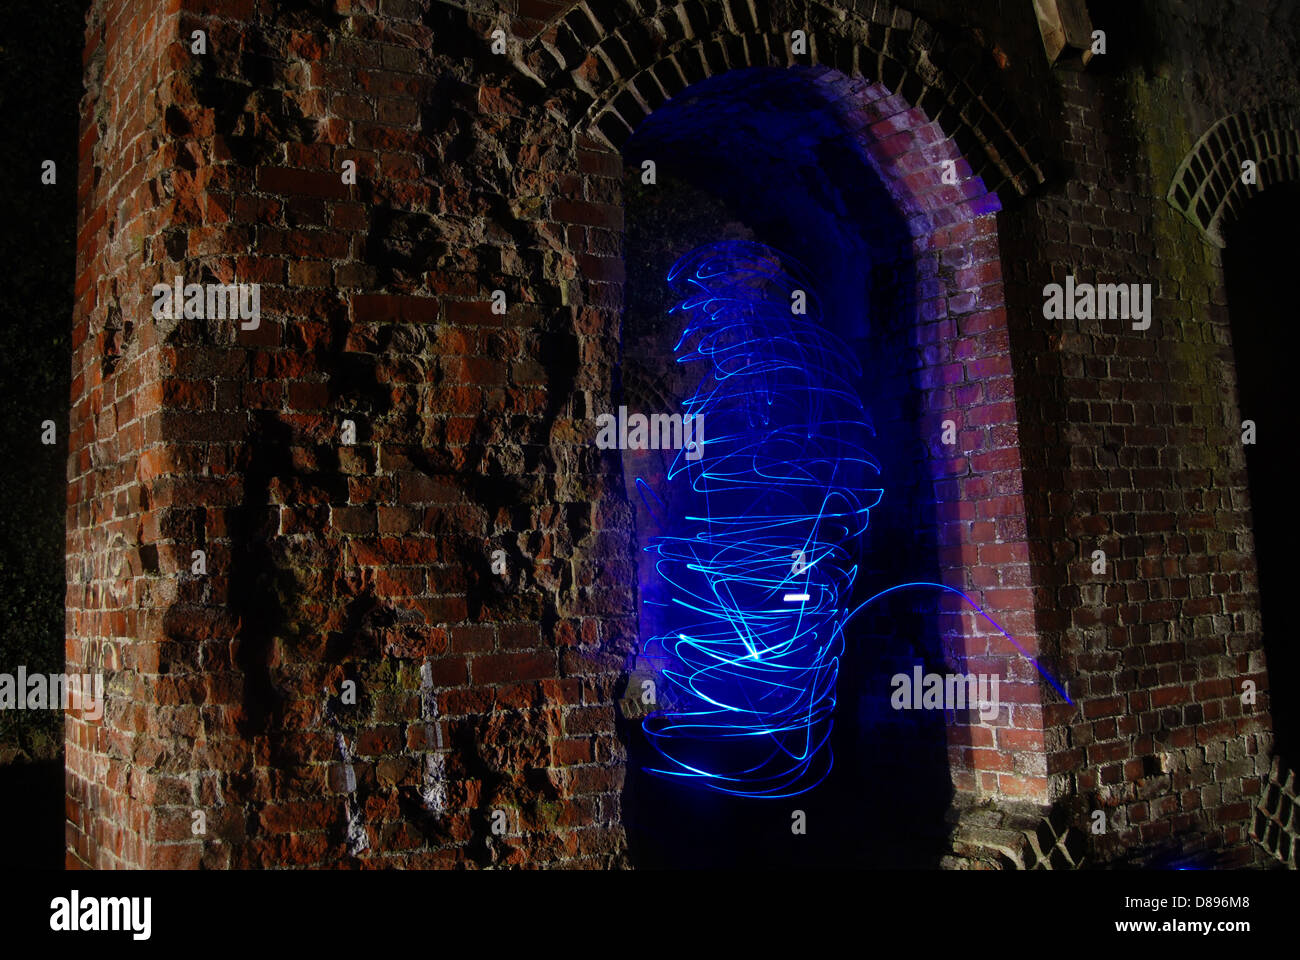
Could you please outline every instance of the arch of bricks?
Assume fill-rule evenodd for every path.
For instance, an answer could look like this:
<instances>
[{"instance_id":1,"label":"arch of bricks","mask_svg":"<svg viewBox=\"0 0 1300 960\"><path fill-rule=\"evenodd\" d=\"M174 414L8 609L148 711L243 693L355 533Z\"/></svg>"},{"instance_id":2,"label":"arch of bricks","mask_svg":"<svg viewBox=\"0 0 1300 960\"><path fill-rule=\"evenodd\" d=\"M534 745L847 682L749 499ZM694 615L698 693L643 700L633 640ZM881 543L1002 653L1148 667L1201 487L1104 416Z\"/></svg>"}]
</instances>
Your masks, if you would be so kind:
<instances>
[{"instance_id":1,"label":"arch of bricks","mask_svg":"<svg viewBox=\"0 0 1300 960\"><path fill-rule=\"evenodd\" d=\"M1019 433L996 220L1002 202L969 163L959 144L928 113L885 85L821 65L802 70L821 91L826 107L808 116L809 128L825 128L828 114L884 185L906 222L910 236L897 255L899 276L903 257L910 262L913 289L895 291L911 326L909 356L899 357L898 375L885 392L896 405L903 390L919 391L919 428L928 445L928 468L938 527L938 560L942 581L974 597L1032 656L1038 652L1019 446ZM966 607L964 615L947 621L964 670L1006 677L999 699L1005 707L991 725L974 716L948 726L950 772L954 787L965 794L1046 803L1062 795L1065 783L1059 737L1048 728L1065 720L1064 706L1031 664ZM616 146L599 137L578 134L579 156L586 175L583 200L565 204L565 217L577 225L597 223L609 205L593 199L618 195L624 160ZM939 438L948 419L958 430L956 447L944 447ZM658 75L662 60L643 66L637 76ZM943 182L946 164L957 173L957 184Z\"/></svg>"},{"instance_id":2,"label":"arch of bricks","mask_svg":"<svg viewBox=\"0 0 1300 960\"><path fill-rule=\"evenodd\" d=\"M1300 111L1288 105L1271 104L1261 108L1243 111L1223 117L1206 131L1184 158L1175 174L1167 196L1168 202L1199 229L1207 242L1221 248L1225 245L1223 226L1238 215L1247 201L1261 190L1275 183L1300 180ZM1242 163L1248 160L1256 162L1257 184L1249 185L1242 182Z\"/></svg>"},{"instance_id":3,"label":"arch of bricks","mask_svg":"<svg viewBox=\"0 0 1300 960\"><path fill-rule=\"evenodd\" d=\"M593 5L582 1L559 13L526 42L514 65L545 87L572 86L570 122L574 129L587 128L611 146L621 147L643 117L690 84L720 72L754 66L825 65L848 75L873 79L931 118L959 147L990 192L1026 195L1046 179L1000 91L986 52L969 43L945 43L927 22L883 0L862 0L851 14L810 1L801 20L790 18L794 7L761 0L688 0L679 4L643 0L644 15L630 2ZM807 55L792 53L792 31L807 32Z\"/></svg>"},{"instance_id":4,"label":"arch of bricks","mask_svg":"<svg viewBox=\"0 0 1300 960\"><path fill-rule=\"evenodd\" d=\"M621 156L592 123L623 85L565 74L547 26L524 48L520 69L570 77L505 135L515 103L488 85L469 104L428 82L433 68L483 84L484 77L438 46L464 27L449 4L410 9L405 40L367 14L344 39L322 24L300 30L296 12L228 7L218 16L196 1L142 18L126 0L99 0L87 30L88 96L83 100L68 523L67 668L106 671L105 715L67 719L69 865L154 867L501 862L619 863L622 760L613 719L631 591L592 581L621 562L626 514L575 410L608 399L621 305ZM934 449L946 567L1033 653L1034 637L1015 407L991 185L1009 197L1041 178L972 78L945 52L950 74L926 73L928 35L906 16L873 12L834 22L810 6L810 61L844 50L877 87L866 95L842 70L821 80L845 93L846 135L858 136L910 220L918 361L928 431L950 415L961 427L958 456ZM952 746L958 787L1037 800L1053 794L1053 704L1021 660L1010 724L964 732ZM150 318L150 287L174 277L262 283L264 318L256 330ZM789 63L764 5L709 2L729 26L720 64ZM508 183L499 162L450 156L444 194L427 184L427 157L461 146L456 127L507 138L530 175ZM638 51L629 80L692 47L690 2L680 7L681 41ZM489 846L481 819L495 805L519 812L507 842ZM501 588L486 567L486 543L510 546L515 589ZM556 341L582 365L568 381L548 376L547 352ZM412 98L451 118L436 129L411 131ZM670 29L637 8L620 37ZM517 451L563 467L558 482L513 458ZM193 59L181 39L208 30L208 59ZM245 76L252 50L278 80L269 84ZM510 316L497 317L488 300L494 287L510 292ZM356 445L338 444L339 421L361 419ZM339 707L345 677L364 693L353 711ZM876 26L883 57L851 52ZM356 158L361 184L340 184L338 162ZM191 575L193 548L207 549L208 575ZM571 139L575 148L539 158L536 146ZM206 838L190 832L197 807L209 812ZM957 160L958 185L942 183L943 160ZM431 357L459 386L432 383ZM963 149L961 130L986 137Z\"/></svg>"}]
</instances>

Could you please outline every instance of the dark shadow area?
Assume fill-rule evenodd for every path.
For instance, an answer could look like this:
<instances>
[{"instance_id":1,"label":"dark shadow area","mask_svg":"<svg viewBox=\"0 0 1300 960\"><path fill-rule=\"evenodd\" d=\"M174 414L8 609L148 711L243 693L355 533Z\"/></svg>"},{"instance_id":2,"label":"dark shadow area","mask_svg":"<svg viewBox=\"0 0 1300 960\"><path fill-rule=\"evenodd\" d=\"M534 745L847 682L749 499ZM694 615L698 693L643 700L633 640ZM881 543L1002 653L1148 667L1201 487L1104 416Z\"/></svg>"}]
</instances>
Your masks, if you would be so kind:
<instances>
[{"instance_id":1,"label":"dark shadow area","mask_svg":"<svg viewBox=\"0 0 1300 960\"><path fill-rule=\"evenodd\" d=\"M1294 565L1295 524L1290 501L1293 495L1291 470L1295 366L1300 354L1300 338L1282 281L1294 271L1300 247L1293 225L1300 214L1300 184L1286 183L1268 188L1248 204L1238 219L1228 228L1223 259L1241 419L1255 421L1258 439L1245 450L1258 571L1263 645L1267 662L1270 706L1276 739L1275 750L1293 769L1300 757L1300 658L1286 622L1284 608L1289 574Z\"/></svg>"},{"instance_id":2,"label":"dark shadow area","mask_svg":"<svg viewBox=\"0 0 1300 960\"><path fill-rule=\"evenodd\" d=\"M676 258L698 246L724 239L753 239L791 256L808 268L827 328L848 345L863 367L858 392L876 431L869 448L880 462L884 498L871 514L870 529L855 551L859 569L852 605L897 582L937 579L937 536L929 450L920 430L919 354L916 336L916 275L907 223L858 144L846 132L845 106L826 103L821 86L802 70L753 69L728 73L694 85L648 116L625 149L626 269L621 400L631 410L677 410L687 385L671 354L681 318L664 316L675 301L664 278ZM732 797L647 774L643 768L653 755L637 718L620 721L630 754L622 807L633 862L638 867L936 867L947 833L943 819L952 795L944 720L940 711L896 711L889 704L891 676L920 664L929 672L952 668L925 596L888 600L848 625L837 687L832 772L818 787L799 796L773 800ZM638 549L653 535L650 519L633 486L635 477L664 468L653 451L623 458L627 492L636 512ZM643 600L657 590L648 566L642 562L638 587ZM791 832L796 809L806 816L806 835ZM655 162L655 184L641 182L646 160Z\"/></svg>"},{"instance_id":3,"label":"dark shadow area","mask_svg":"<svg viewBox=\"0 0 1300 960\"><path fill-rule=\"evenodd\" d=\"M58 673L64 669L65 605L65 538L72 322L76 276L79 102L83 89L83 45L87 4L78 0L55 0L39 5L6 5L6 40L0 44L0 121L10 136L0 159L0 262L6 267L0 295L0 480L6 507L0 514L0 673ZM0 709L0 794L7 825L12 825L0 864L59 868L63 865L63 715L58 709L28 710ZM111 352L130 332L119 328L103 330L105 352ZM42 442L48 426L53 442Z\"/></svg>"},{"instance_id":4,"label":"dark shadow area","mask_svg":"<svg viewBox=\"0 0 1300 960\"><path fill-rule=\"evenodd\" d=\"M65 777L62 759L55 761L12 764L0 768L0 822L17 826L9 831L0 850L0 867L59 870L64 867L65 823L64 801Z\"/></svg>"}]
</instances>

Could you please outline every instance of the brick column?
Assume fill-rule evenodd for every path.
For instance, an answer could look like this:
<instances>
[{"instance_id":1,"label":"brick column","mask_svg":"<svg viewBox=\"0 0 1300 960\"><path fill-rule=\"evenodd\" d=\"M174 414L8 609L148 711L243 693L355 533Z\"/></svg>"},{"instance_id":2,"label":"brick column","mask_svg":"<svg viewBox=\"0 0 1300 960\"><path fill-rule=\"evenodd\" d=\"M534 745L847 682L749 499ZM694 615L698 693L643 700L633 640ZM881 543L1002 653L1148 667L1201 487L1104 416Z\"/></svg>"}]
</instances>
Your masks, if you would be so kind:
<instances>
[{"instance_id":1,"label":"brick column","mask_svg":"<svg viewBox=\"0 0 1300 960\"><path fill-rule=\"evenodd\" d=\"M161 200L164 178L176 157L162 129L165 93L176 76L177 16L126 2L102 2L90 13L86 51L88 95L83 102L79 156L79 211L67 526L67 671L105 674L107 708L102 718L92 719L70 710L67 720L68 866L144 866L158 825L153 808L160 784L155 774L180 717L167 716L159 665L164 616L177 587L159 580L159 543L166 531L170 502L153 481L165 453L167 391L159 332L150 317L149 279L162 252L158 235L170 212Z\"/></svg>"},{"instance_id":2,"label":"brick column","mask_svg":"<svg viewBox=\"0 0 1300 960\"><path fill-rule=\"evenodd\" d=\"M510 91L522 78L444 53L487 41L492 26L443 5L395 4L331 19L196 1L153 20L110 2L95 8L89 51L106 65L86 101L69 552L69 669L102 665L110 690L104 723L69 721L70 861L94 866L609 865L620 861L622 749L615 735L613 699L629 644L628 511L585 432L588 397L610 389L621 291L610 251L571 248L584 209L566 211L579 159L552 146L565 133ZM230 318L152 319L151 287L179 275L186 283L259 284L261 321L248 329ZM193 32L204 31L206 53L191 50Z\"/></svg>"}]
</instances>

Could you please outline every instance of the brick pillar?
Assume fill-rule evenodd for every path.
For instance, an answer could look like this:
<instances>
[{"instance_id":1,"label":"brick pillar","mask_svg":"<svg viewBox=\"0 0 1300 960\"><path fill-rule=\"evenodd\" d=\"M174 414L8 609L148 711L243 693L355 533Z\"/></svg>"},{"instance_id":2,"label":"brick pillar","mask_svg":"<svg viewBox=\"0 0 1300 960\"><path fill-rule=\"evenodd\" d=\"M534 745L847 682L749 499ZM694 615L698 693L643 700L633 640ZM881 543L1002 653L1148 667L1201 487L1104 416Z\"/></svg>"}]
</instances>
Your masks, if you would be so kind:
<instances>
[{"instance_id":1,"label":"brick pillar","mask_svg":"<svg viewBox=\"0 0 1300 960\"><path fill-rule=\"evenodd\" d=\"M156 237L169 212L159 196L170 148L159 141L162 95L175 75L176 15L117 0L96 5L88 22L86 54L88 94L83 102L79 151L79 210L67 525L67 671L105 674L107 708L102 718L90 719L70 710L66 726L69 866L140 866L146 864L158 826L153 807L159 785L155 773L176 720L166 715L159 672L163 614L175 594L175 586L160 582L158 545L169 516L169 502L153 481L164 450L166 391L158 330L149 319L148 278L162 252Z\"/></svg>"},{"instance_id":2,"label":"brick pillar","mask_svg":"<svg viewBox=\"0 0 1300 960\"><path fill-rule=\"evenodd\" d=\"M578 275L576 247L589 209L566 209L578 158L552 145L568 133L510 93L522 78L444 53L486 42L492 26L440 4L398 4L319 18L196 0L161 18L105 1L93 10L90 56L105 65L85 104L69 558L69 669L103 666L110 702L103 724L69 721L70 861L95 866L451 865L620 863L624 842L618 814L623 761L612 708L631 634L629 515L615 464L601 461L584 428L592 397L610 391L621 292L617 275ZM251 329L230 318L153 319L151 287L179 276L187 283L259 284L261 321ZM195 30L205 32L206 54L190 50ZM493 311L493 291L506 293L506 313Z\"/></svg>"}]
</instances>

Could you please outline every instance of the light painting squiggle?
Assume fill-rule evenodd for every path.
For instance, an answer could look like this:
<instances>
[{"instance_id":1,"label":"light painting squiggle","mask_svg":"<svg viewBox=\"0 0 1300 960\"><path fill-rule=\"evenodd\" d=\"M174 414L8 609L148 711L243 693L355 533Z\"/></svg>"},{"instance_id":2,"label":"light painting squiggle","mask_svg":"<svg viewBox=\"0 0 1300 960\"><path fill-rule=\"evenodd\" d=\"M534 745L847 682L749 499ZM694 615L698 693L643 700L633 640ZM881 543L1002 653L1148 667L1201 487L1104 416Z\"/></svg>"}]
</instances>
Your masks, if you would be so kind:
<instances>
[{"instance_id":1,"label":"light painting squiggle","mask_svg":"<svg viewBox=\"0 0 1300 960\"><path fill-rule=\"evenodd\" d=\"M880 500L879 467L864 445L874 434L854 385L861 372L849 350L823 328L813 289L802 266L762 244L730 241L698 248L676 262L667 280L682 299L672 312L684 316L683 332L673 351L681 364L694 364L700 371L698 386L684 404L685 414L705 418L708 430L703 450L679 451L668 472L671 508L638 479L639 493L669 531L647 544L656 574L667 588L662 602L646 601L647 617L658 629L642 646L645 658L657 662L674 709L648 715L642 725L661 762L647 769L740 796L781 797L805 792L824 780L831 767L829 739L845 624L867 604L904 587L929 586L960 593L940 584L905 584L883 591L850 612L847 606L858 570L848 549L867 528L869 512Z\"/></svg>"},{"instance_id":2,"label":"light painting squiggle","mask_svg":"<svg viewBox=\"0 0 1300 960\"><path fill-rule=\"evenodd\" d=\"M882 491L873 483L880 470L861 442L873 434L852 384L857 366L821 329L811 285L792 275L777 253L758 244L732 242L701 248L676 263L668 280L685 299L673 310L686 318L675 352L680 363L701 365L701 383L684 405L686 413L705 418L709 437L698 460L679 452L668 473L669 485L688 483L684 509L647 548L671 596L657 616L663 628L647 645L663 652L662 672L679 710L647 716L643 727L666 764L655 772L696 779L724 792L769 797L792 795L818 783L829 769L829 753L822 749L830 732L846 607L857 570L844 546L863 532ZM791 312L796 290L807 293L806 315Z\"/></svg>"}]
</instances>

